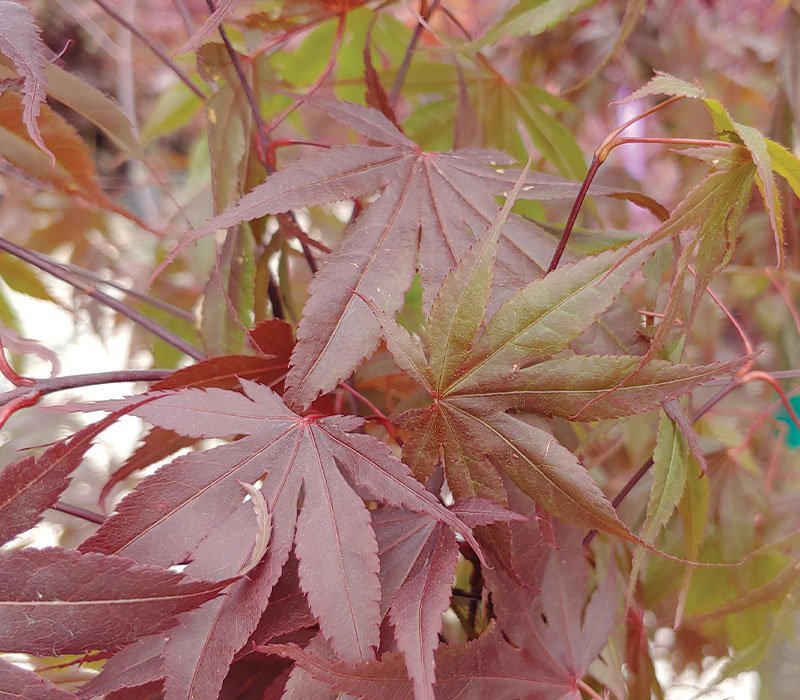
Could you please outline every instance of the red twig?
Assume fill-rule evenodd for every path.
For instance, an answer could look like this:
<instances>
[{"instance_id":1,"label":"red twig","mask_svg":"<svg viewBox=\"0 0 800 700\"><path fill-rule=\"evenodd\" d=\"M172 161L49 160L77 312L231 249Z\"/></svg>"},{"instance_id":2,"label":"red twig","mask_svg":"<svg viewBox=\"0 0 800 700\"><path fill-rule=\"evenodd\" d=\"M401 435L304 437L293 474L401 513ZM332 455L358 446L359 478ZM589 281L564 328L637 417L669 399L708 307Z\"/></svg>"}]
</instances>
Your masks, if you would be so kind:
<instances>
[{"instance_id":1,"label":"red twig","mask_svg":"<svg viewBox=\"0 0 800 700\"><path fill-rule=\"evenodd\" d=\"M0 410L0 428L2 428L11 416L20 409L35 405L40 400L42 393L35 390L26 394L17 397L5 403Z\"/></svg>"},{"instance_id":2,"label":"red twig","mask_svg":"<svg viewBox=\"0 0 800 700\"><path fill-rule=\"evenodd\" d=\"M1 338L0 341L0 373L14 385L14 386L19 387L25 386L29 387L36 385L36 380L29 378L23 377L17 373L7 360L4 347Z\"/></svg>"},{"instance_id":3,"label":"red twig","mask_svg":"<svg viewBox=\"0 0 800 700\"><path fill-rule=\"evenodd\" d=\"M150 369L142 370L125 370L50 378L35 380L35 392L38 396L42 396L60 391L89 386L114 383L143 381L148 382L158 381L172 374L172 370ZM31 396L31 389L20 387L20 388L0 394L0 407L7 407L11 404L23 398Z\"/></svg>"},{"instance_id":4,"label":"red twig","mask_svg":"<svg viewBox=\"0 0 800 700\"><path fill-rule=\"evenodd\" d=\"M106 520L105 516L93 512L79 506L73 505L60 500L50 506L53 510L74 516L95 524L103 524Z\"/></svg>"},{"instance_id":5,"label":"red twig","mask_svg":"<svg viewBox=\"0 0 800 700\"><path fill-rule=\"evenodd\" d=\"M346 382L342 382L339 386L348 392L355 398L372 410L375 416L395 442L401 447L403 446L403 440L399 435L396 428L390 419L370 400Z\"/></svg>"}]
</instances>

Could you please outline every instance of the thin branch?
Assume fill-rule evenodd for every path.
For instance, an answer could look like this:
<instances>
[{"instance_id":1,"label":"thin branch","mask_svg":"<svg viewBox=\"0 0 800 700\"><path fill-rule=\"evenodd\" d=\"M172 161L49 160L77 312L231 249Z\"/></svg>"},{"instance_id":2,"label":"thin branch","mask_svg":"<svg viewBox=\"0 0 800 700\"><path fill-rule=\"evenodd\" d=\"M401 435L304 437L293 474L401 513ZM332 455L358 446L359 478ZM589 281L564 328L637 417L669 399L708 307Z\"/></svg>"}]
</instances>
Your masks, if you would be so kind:
<instances>
[{"instance_id":1,"label":"thin branch","mask_svg":"<svg viewBox=\"0 0 800 700\"><path fill-rule=\"evenodd\" d=\"M650 457L628 481L612 501L612 506L616 509L638 483L647 473L652 467L654 463L653 457ZM691 416L691 422L694 423L700 419L718 403L734 390L741 385L741 381L737 379L733 379ZM583 541L584 546L588 546L597 534L597 530L591 530L585 537Z\"/></svg>"},{"instance_id":2,"label":"thin branch","mask_svg":"<svg viewBox=\"0 0 800 700\"><path fill-rule=\"evenodd\" d=\"M591 163L572 208L563 233L547 271L549 273L556 269L565 250L579 212L591 184L601 166L615 147L629 143L656 143L676 145L731 145L724 142L690 139L650 138L618 138L623 131L633 124L661 109L683 98L682 96L675 96L666 100L625 122L610 133L595 151Z\"/></svg>"},{"instance_id":3,"label":"thin branch","mask_svg":"<svg viewBox=\"0 0 800 700\"><path fill-rule=\"evenodd\" d=\"M202 91L193 83L187 73L177 64L171 59L164 49L151 38L145 34L137 27L130 22L105 0L94 0L95 3L117 22L123 26L147 46L166 66L170 68L187 87L200 99L205 101L206 97Z\"/></svg>"},{"instance_id":4,"label":"thin branch","mask_svg":"<svg viewBox=\"0 0 800 700\"><path fill-rule=\"evenodd\" d=\"M257 151L260 160L265 161L268 142L267 131L256 99L237 54L222 24L220 24L217 29L226 49L250 107L257 130ZM216 10L214 0L205 0L212 13Z\"/></svg>"},{"instance_id":5,"label":"thin branch","mask_svg":"<svg viewBox=\"0 0 800 700\"><path fill-rule=\"evenodd\" d=\"M85 268L69 263L62 263L39 252L35 253L42 259L46 259L86 279L92 280L93 282L111 287L120 291L126 295L139 300L153 307L164 311L189 323L194 323L194 316L189 312L160 299L127 287L112 280L105 279Z\"/></svg>"},{"instance_id":6,"label":"thin branch","mask_svg":"<svg viewBox=\"0 0 800 700\"><path fill-rule=\"evenodd\" d=\"M43 258L39 254L16 245L0 237L0 249L5 251L46 272L111 308L149 331L166 342L198 361L204 359L204 355L199 350L182 338L162 326L138 311L99 290L76 275L57 264Z\"/></svg>"},{"instance_id":7,"label":"thin branch","mask_svg":"<svg viewBox=\"0 0 800 700\"><path fill-rule=\"evenodd\" d=\"M407 47L390 92L389 98L389 102L394 110L398 99L409 70L414 52L421 37L424 26L423 21L418 21L411 38ZM427 11L420 16L422 20L427 21L439 5L441 0L433 0L428 7Z\"/></svg>"},{"instance_id":8,"label":"thin branch","mask_svg":"<svg viewBox=\"0 0 800 700\"><path fill-rule=\"evenodd\" d=\"M342 382L339 386L348 392L354 397L372 410L375 416L395 442L402 448L403 442L391 420L370 400L358 391L352 386L346 382Z\"/></svg>"},{"instance_id":9,"label":"thin branch","mask_svg":"<svg viewBox=\"0 0 800 700\"><path fill-rule=\"evenodd\" d=\"M71 389L97 385L127 382L152 382L159 381L171 375L173 371L161 369L132 369L130 370L116 370L112 371L33 380L35 392L42 396L48 394ZM31 394L31 386L22 387L0 394L0 406L6 406L10 403Z\"/></svg>"},{"instance_id":10,"label":"thin branch","mask_svg":"<svg viewBox=\"0 0 800 700\"><path fill-rule=\"evenodd\" d=\"M603 164L596 154L593 158L571 210L561 238L554 253L547 271L548 274L556 269L565 250L572 231L583 203L593 180L599 168Z\"/></svg>"}]
</instances>

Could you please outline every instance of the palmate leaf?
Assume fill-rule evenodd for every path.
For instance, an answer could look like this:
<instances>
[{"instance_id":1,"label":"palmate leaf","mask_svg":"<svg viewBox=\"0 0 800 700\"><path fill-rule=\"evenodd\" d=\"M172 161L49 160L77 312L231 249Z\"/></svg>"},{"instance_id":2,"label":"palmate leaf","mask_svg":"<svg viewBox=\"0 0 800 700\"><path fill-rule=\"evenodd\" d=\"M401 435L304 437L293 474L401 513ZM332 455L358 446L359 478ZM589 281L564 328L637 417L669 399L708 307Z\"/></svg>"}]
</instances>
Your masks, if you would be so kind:
<instances>
[{"instance_id":1,"label":"palmate leaf","mask_svg":"<svg viewBox=\"0 0 800 700\"><path fill-rule=\"evenodd\" d=\"M132 412L155 425L195 439L244 435L241 439L204 452L196 452L180 457L141 483L81 549L128 556L143 562L170 565L191 560L185 572L199 578L234 575L249 555L253 539L241 535L252 529L252 505L242 502L242 483L264 482L260 488L272 518L272 538L264 561L220 598L181 618L164 651L165 697L211 696L218 691L234 653L243 645L257 625L294 542L299 564L299 580L322 630L338 656L352 661L371 658L378 643L380 586L378 576L377 543L361 493L387 504L422 513L455 529L477 548L468 526L442 506L413 479L405 466L390 454L388 447L370 437L349 432L363 422L355 417L302 418L289 411L277 395L264 386L241 379L245 394L219 389L189 389L154 397L152 412L138 406ZM297 503L302 488L303 504L298 516Z\"/></svg>"},{"instance_id":2,"label":"palmate leaf","mask_svg":"<svg viewBox=\"0 0 800 700\"><path fill-rule=\"evenodd\" d=\"M736 365L687 366L658 362L629 384L624 381L641 359L633 356L594 357L584 356L552 357L563 351L611 304L632 271L642 262L644 253L628 255L609 252L560 269L518 291L485 322L484 316L491 279L488 266L498 235L495 226L477 242L445 280L431 310L426 342L422 344L384 316L386 344L399 366L426 389L434 400L429 408L410 411L401 418L412 433L404 445L403 456L421 481L428 478L442 458L449 486L457 498L480 496L506 503L501 472L549 513L582 526L596 528L634 539L597 487L575 457L541 426L507 412L511 410L570 418L581 411L587 402L621 385L606 401L596 401L581 418L591 420L620 417L647 410Z\"/></svg>"},{"instance_id":3,"label":"palmate leaf","mask_svg":"<svg viewBox=\"0 0 800 700\"><path fill-rule=\"evenodd\" d=\"M340 250L326 262L315 277L297 334L298 341L287 382L287 401L291 407L302 408L347 377L375 347L380 337L379 323L357 295L370 299L386 314L397 312L418 268L428 304L447 273L475 240L472 231L480 233L492 223L499 209L493 195L508 192L516 179L515 172L497 173L490 165L506 156L490 151L423 152L377 110L327 99L309 98L306 102L373 141L375 145L335 147L301 158L278 172L241 199L236 206L186 235L167 259L167 263L190 242L246 220L308 206L362 197L382 191L382 195L366 208L351 227ZM549 262L555 240L533 224L512 216L501 237L497 279L509 288L539 276ZM575 196L576 184L542 175L530 175L526 183L526 196L545 199Z\"/></svg>"}]
</instances>

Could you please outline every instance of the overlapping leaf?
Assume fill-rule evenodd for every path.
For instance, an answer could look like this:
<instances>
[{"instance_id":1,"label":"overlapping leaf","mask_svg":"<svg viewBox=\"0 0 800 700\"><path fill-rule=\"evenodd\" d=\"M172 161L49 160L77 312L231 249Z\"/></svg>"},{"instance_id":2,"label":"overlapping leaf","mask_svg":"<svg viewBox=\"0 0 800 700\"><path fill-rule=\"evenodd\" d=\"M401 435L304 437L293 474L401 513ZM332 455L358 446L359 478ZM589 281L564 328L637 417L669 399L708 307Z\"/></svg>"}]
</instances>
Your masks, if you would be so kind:
<instances>
[{"instance_id":1,"label":"overlapping leaf","mask_svg":"<svg viewBox=\"0 0 800 700\"><path fill-rule=\"evenodd\" d=\"M473 231L480 233L488 227L499 210L493 195L507 191L515 181L512 173L497 173L490 165L505 156L492 152L467 150L450 153L425 153L378 111L352 104L314 98L307 102L371 140L375 145L337 147L309 155L287 166L242 198L235 207L186 235L168 260L190 242L242 221L308 206L362 197L381 191L382 195L357 218L340 250L316 274L298 332L298 341L287 382L289 405L304 408L320 393L328 391L349 375L376 346L381 332L377 320L357 298L364 295L390 316L398 310L418 268L428 302L446 274L473 242ZM500 245L498 281L512 287L539 275L550 259L554 240L533 224L513 216L505 229ZM575 184L537 174L528 178L529 195L542 199L573 196Z\"/></svg>"},{"instance_id":2,"label":"overlapping leaf","mask_svg":"<svg viewBox=\"0 0 800 700\"><path fill-rule=\"evenodd\" d=\"M539 568L526 572L531 580L541 580L540 595L506 578L496 570L490 580L497 619L478 639L463 646L442 647L436 655L437 673L436 698L477 697L507 698L534 697L543 699L581 698L577 685L606 642L614 624L617 610L614 579L607 575L586 603L589 569L584 562L578 532L573 532L559 540L560 548L539 561ZM386 653L381 659L353 666L292 645L272 645L272 650L295 660L306 672L335 689L362 698L385 696L397 699L419 697L406 678L398 654Z\"/></svg>"},{"instance_id":3,"label":"overlapping leaf","mask_svg":"<svg viewBox=\"0 0 800 700\"><path fill-rule=\"evenodd\" d=\"M27 653L41 656L120 648L142 636L162 630L174 622L173 616L193 608L214 597L229 585L230 581L201 581L154 566L143 566L127 558L51 548L39 550L29 549L0 552L0 650Z\"/></svg>"},{"instance_id":4,"label":"overlapping leaf","mask_svg":"<svg viewBox=\"0 0 800 700\"><path fill-rule=\"evenodd\" d=\"M225 576L243 558L249 505L241 502L241 483L259 482L272 519L272 539L265 561L221 598L184 617L170 644L179 634L182 643L171 665L169 646L164 658L169 698L171 682L194 691L216 687L224 673L208 686L196 686L208 675L194 670L187 677L186 654L203 663L225 668L255 627L294 541L299 563L300 582L322 630L339 656L352 660L369 659L378 643L380 593L377 546L368 511L358 493L365 492L378 501L427 515L457 530L477 548L467 525L443 507L413 479L404 465L391 455L387 447L370 437L351 433L362 421L352 417L302 418L289 411L277 395L264 386L241 379L245 395L220 389L189 389L155 398L151 412L143 405L131 411L156 425L193 438L244 435L241 439L204 452L196 452L180 457L146 480L120 504L116 513L82 545L82 550L125 555L143 562L170 565L192 559L186 571L198 577ZM296 504L302 488L303 505L298 516ZM219 645L224 649L209 655L210 648Z\"/></svg>"},{"instance_id":5,"label":"overlapping leaf","mask_svg":"<svg viewBox=\"0 0 800 700\"><path fill-rule=\"evenodd\" d=\"M435 677L434 652L442 626L442 615L449 605L458 553L458 545L453 533L428 515L409 513L390 507L385 507L373 512L372 520L379 547L381 588L381 614L388 614L394 628L394 636L405 660L408 675L413 681L416 698L433 698L433 685ZM523 519L519 515L480 499L472 499L456 504L451 510L470 526L486 525L493 522Z\"/></svg>"},{"instance_id":6,"label":"overlapping leaf","mask_svg":"<svg viewBox=\"0 0 800 700\"><path fill-rule=\"evenodd\" d=\"M29 670L0 659L0 694L8 698L23 698L27 700L75 700L76 695L61 688Z\"/></svg>"},{"instance_id":7,"label":"overlapping leaf","mask_svg":"<svg viewBox=\"0 0 800 700\"><path fill-rule=\"evenodd\" d=\"M259 352L261 356L241 355L227 355L211 358L177 371L165 379L151 385L151 391L185 388L213 387L227 389L238 389L240 378L257 381L268 386L278 393L283 393L283 381L288 370L289 359L294 343L290 326L282 321L273 319L262 322L248 332L250 345ZM104 501L117 484L135 472L168 457L181 448L192 445L196 440L180 436L172 431L154 426L144 437L141 444L133 453L112 475L101 490L100 501Z\"/></svg>"},{"instance_id":8,"label":"overlapping leaf","mask_svg":"<svg viewBox=\"0 0 800 700\"><path fill-rule=\"evenodd\" d=\"M641 253L616 264L617 253L609 252L560 269L518 291L487 320L483 320L491 281L491 265L503 217L468 252L446 279L431 309L427 339L423 345L384 317L387 345L399 366L430 393L433 405L407 413L404 420L412 433L404 448L404 458L421 480L428 477L442 458L449 486L457 497L482 496L506 502L500 471L549 513L574 523L632 537L576 458L542 427L508 410L569 418L581 411L584 420L618 417L647 410L736 365L689 366L655 362L629 384L622 381L641 358L630 356L553 356L561 353L611 304L630 274L642 260ZM620 385L613 394L583 410L589 401Z\"/></svg>"}]
</instances>

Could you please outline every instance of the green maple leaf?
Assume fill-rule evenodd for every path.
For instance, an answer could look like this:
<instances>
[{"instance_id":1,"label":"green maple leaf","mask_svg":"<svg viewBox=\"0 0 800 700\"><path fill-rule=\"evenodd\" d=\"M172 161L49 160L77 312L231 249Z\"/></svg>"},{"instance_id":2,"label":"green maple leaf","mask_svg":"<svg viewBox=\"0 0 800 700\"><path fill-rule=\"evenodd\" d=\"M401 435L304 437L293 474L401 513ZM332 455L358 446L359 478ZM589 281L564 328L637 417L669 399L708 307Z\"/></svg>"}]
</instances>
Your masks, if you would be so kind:
<instances>
[{"instance_id":1,"label":"green maple leaf","mask_svg":"<svg viewBox=\"0 0 800 700\"><path fill-rule=\"evenodd\" d=\"M431 405L405 413L402 419L412 433L403 450L404 461L424 481L442 461L449 486L456 497L483 496L505 503L504 475L550 514L585 527L596 528L638 541L616 515L611 504L574 455L549 432L541 417L572 417L594 398L607 394L582 414L583 421L614 418L649 410L738 364L692 366L654 360L630 381L624 379L639 365L639 356L589 356L564 354L571 342L583 333L612 303L631 274L650 254L645 251L632 255L609 252L564 267L514 293L488 320L486 309L490 297L493 264L499 236L515 195L513 191L495 223L473 246L444 280L430 311L427 340L417 339L384 315L381 319L387 346L399 366L429 392Z\"/></svg>"}]
</instances>

